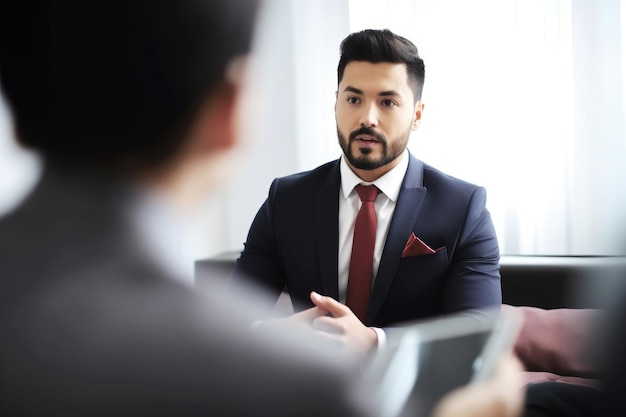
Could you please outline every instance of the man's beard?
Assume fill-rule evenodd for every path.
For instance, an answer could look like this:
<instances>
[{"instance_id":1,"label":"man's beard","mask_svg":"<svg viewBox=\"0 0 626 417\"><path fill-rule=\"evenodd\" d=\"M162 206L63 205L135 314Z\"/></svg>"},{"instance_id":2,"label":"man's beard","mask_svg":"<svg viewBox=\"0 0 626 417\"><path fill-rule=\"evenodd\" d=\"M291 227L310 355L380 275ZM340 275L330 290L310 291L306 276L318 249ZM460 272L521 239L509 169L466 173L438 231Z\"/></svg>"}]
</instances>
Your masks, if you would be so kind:
<instances>
[{"instance_id":1,"label":"man's beard","mask_svg":"<svg viewBox=\"0 0 626 417\"><path fill-rule=\"evenodd\" d=\"M343 152L349 163L355 168L365 170L374 170L390 163L403 153L406 148L411 129L409 128L406 134L396 139L390 147L385 136L368 127L362 127L350 133L348 141L346 140L337 127L338 141ZM382 155L379 159L375 159L369 156L373 149L366 147L359 147L357 156L352 150L352 144L358 135L368 135L374 137L382 147Z\"/></svg>"}]
</instances>

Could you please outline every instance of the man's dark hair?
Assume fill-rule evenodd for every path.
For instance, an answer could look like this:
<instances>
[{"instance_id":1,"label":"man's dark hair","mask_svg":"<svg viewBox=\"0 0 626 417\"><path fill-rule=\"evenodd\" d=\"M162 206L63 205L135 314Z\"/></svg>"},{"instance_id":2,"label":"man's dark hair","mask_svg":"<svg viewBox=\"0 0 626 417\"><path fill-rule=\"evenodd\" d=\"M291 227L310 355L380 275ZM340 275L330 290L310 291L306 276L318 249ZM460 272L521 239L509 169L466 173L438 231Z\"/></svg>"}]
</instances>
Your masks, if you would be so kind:
<instances>
[{"instance_id":1,"label":"man's dark hair","mask_svg":"<svg viewBox=\"0 0 626 417\"><path fill-rule=\"evenodd\" d=\"M257 0L135 0L122 1L99 0L7 1L0 4L0 85L13 115L18 139L21 143L42 153L46 158L71 163L95 164L108 167L123 165L152 168L165 163L179 148L201 104L225 78L226 68L234 57L249 51L258 4Z\"/></svg>"},{"instance_id":2,"label":"man's dark hair","mask_svg":"<svg viewBox=\"0 0 626 417\"><path fill-rule=\"evenodd\" d=\"M386 62L391 63L406 63L408 82L413 91L415 103L421 98L425 76L425 69L424 62L419 56L417 47L409 40L388 30L375 30L370 29L350 34L341 42L340 49L341 56L338 67L338 84L341 83L346 65L352 61L364 61L372 63Z\"/></svg>"}]
</instances>

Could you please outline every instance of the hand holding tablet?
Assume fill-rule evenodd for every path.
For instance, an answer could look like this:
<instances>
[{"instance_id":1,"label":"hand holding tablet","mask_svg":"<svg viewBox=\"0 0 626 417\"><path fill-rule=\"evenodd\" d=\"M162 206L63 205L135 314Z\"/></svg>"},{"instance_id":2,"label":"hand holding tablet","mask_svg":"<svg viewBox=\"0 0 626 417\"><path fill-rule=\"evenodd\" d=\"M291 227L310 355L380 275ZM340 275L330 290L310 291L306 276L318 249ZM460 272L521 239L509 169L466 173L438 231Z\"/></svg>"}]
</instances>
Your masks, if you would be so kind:
<instances>
[{"instance_id":1,"label":"hand holding tablet","mask_svg":"<svg viewBox=\"0 0 626 417\"><path fill-rule=\"evenodd\" d=\"M429 416L439 401L449 393L456 389L470 384L474 385L489 380L493 375L502 357L509 352L517 336L521 323L519 315L498 312L474 315L458 314L432 320L417 322L390 333L387 346L376 355L364 373L364 383L359 385L360 397L366 391L367 400L380 417Z\"/></svg>"}]
</instances>

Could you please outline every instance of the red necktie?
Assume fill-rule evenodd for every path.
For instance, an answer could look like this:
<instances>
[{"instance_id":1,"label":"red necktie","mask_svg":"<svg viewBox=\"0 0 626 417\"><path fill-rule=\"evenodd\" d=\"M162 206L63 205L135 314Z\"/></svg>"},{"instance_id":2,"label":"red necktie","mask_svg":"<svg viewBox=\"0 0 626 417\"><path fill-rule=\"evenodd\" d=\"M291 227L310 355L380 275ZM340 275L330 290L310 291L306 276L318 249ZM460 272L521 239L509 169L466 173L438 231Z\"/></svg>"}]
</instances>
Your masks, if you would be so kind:
<instances>
[{"instance_id":1,"label":"red necktie","mask_svg":"<svg viewBox=\"0 0 626 417\"><path fill-rule=\"evenodd\" d=\"M361 207L357 215L354 230L352 253L350 262L346 304L363 323L365 319L370 298L373 270L373 258L376 234L376 228L377 222L374 201L380 190L375 186L357 185L355 188L362 202Z\"/></svg>"}]
</instances>

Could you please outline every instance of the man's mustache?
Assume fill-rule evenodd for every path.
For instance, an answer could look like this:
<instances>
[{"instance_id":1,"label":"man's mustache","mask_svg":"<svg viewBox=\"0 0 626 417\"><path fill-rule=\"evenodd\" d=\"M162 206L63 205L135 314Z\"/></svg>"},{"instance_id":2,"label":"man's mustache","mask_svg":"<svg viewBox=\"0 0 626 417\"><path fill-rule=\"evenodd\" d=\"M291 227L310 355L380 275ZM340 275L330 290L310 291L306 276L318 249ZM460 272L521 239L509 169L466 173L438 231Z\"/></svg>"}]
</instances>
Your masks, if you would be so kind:
<instances>
[{"instance_id":1,"label":"man's mustache","mask_svg":"<svg viewBox=\"0 0 626 417\"><path fill-rule=\"evenodd\" d=\"M378 141L384 144L386 143L386 140L384 136L371 128L367 127L362 127L350 133L349 138L350 142L351 141L355 140L356 136L361 135L368 135L373 137Z\"/></svg>"}]
</instances>

